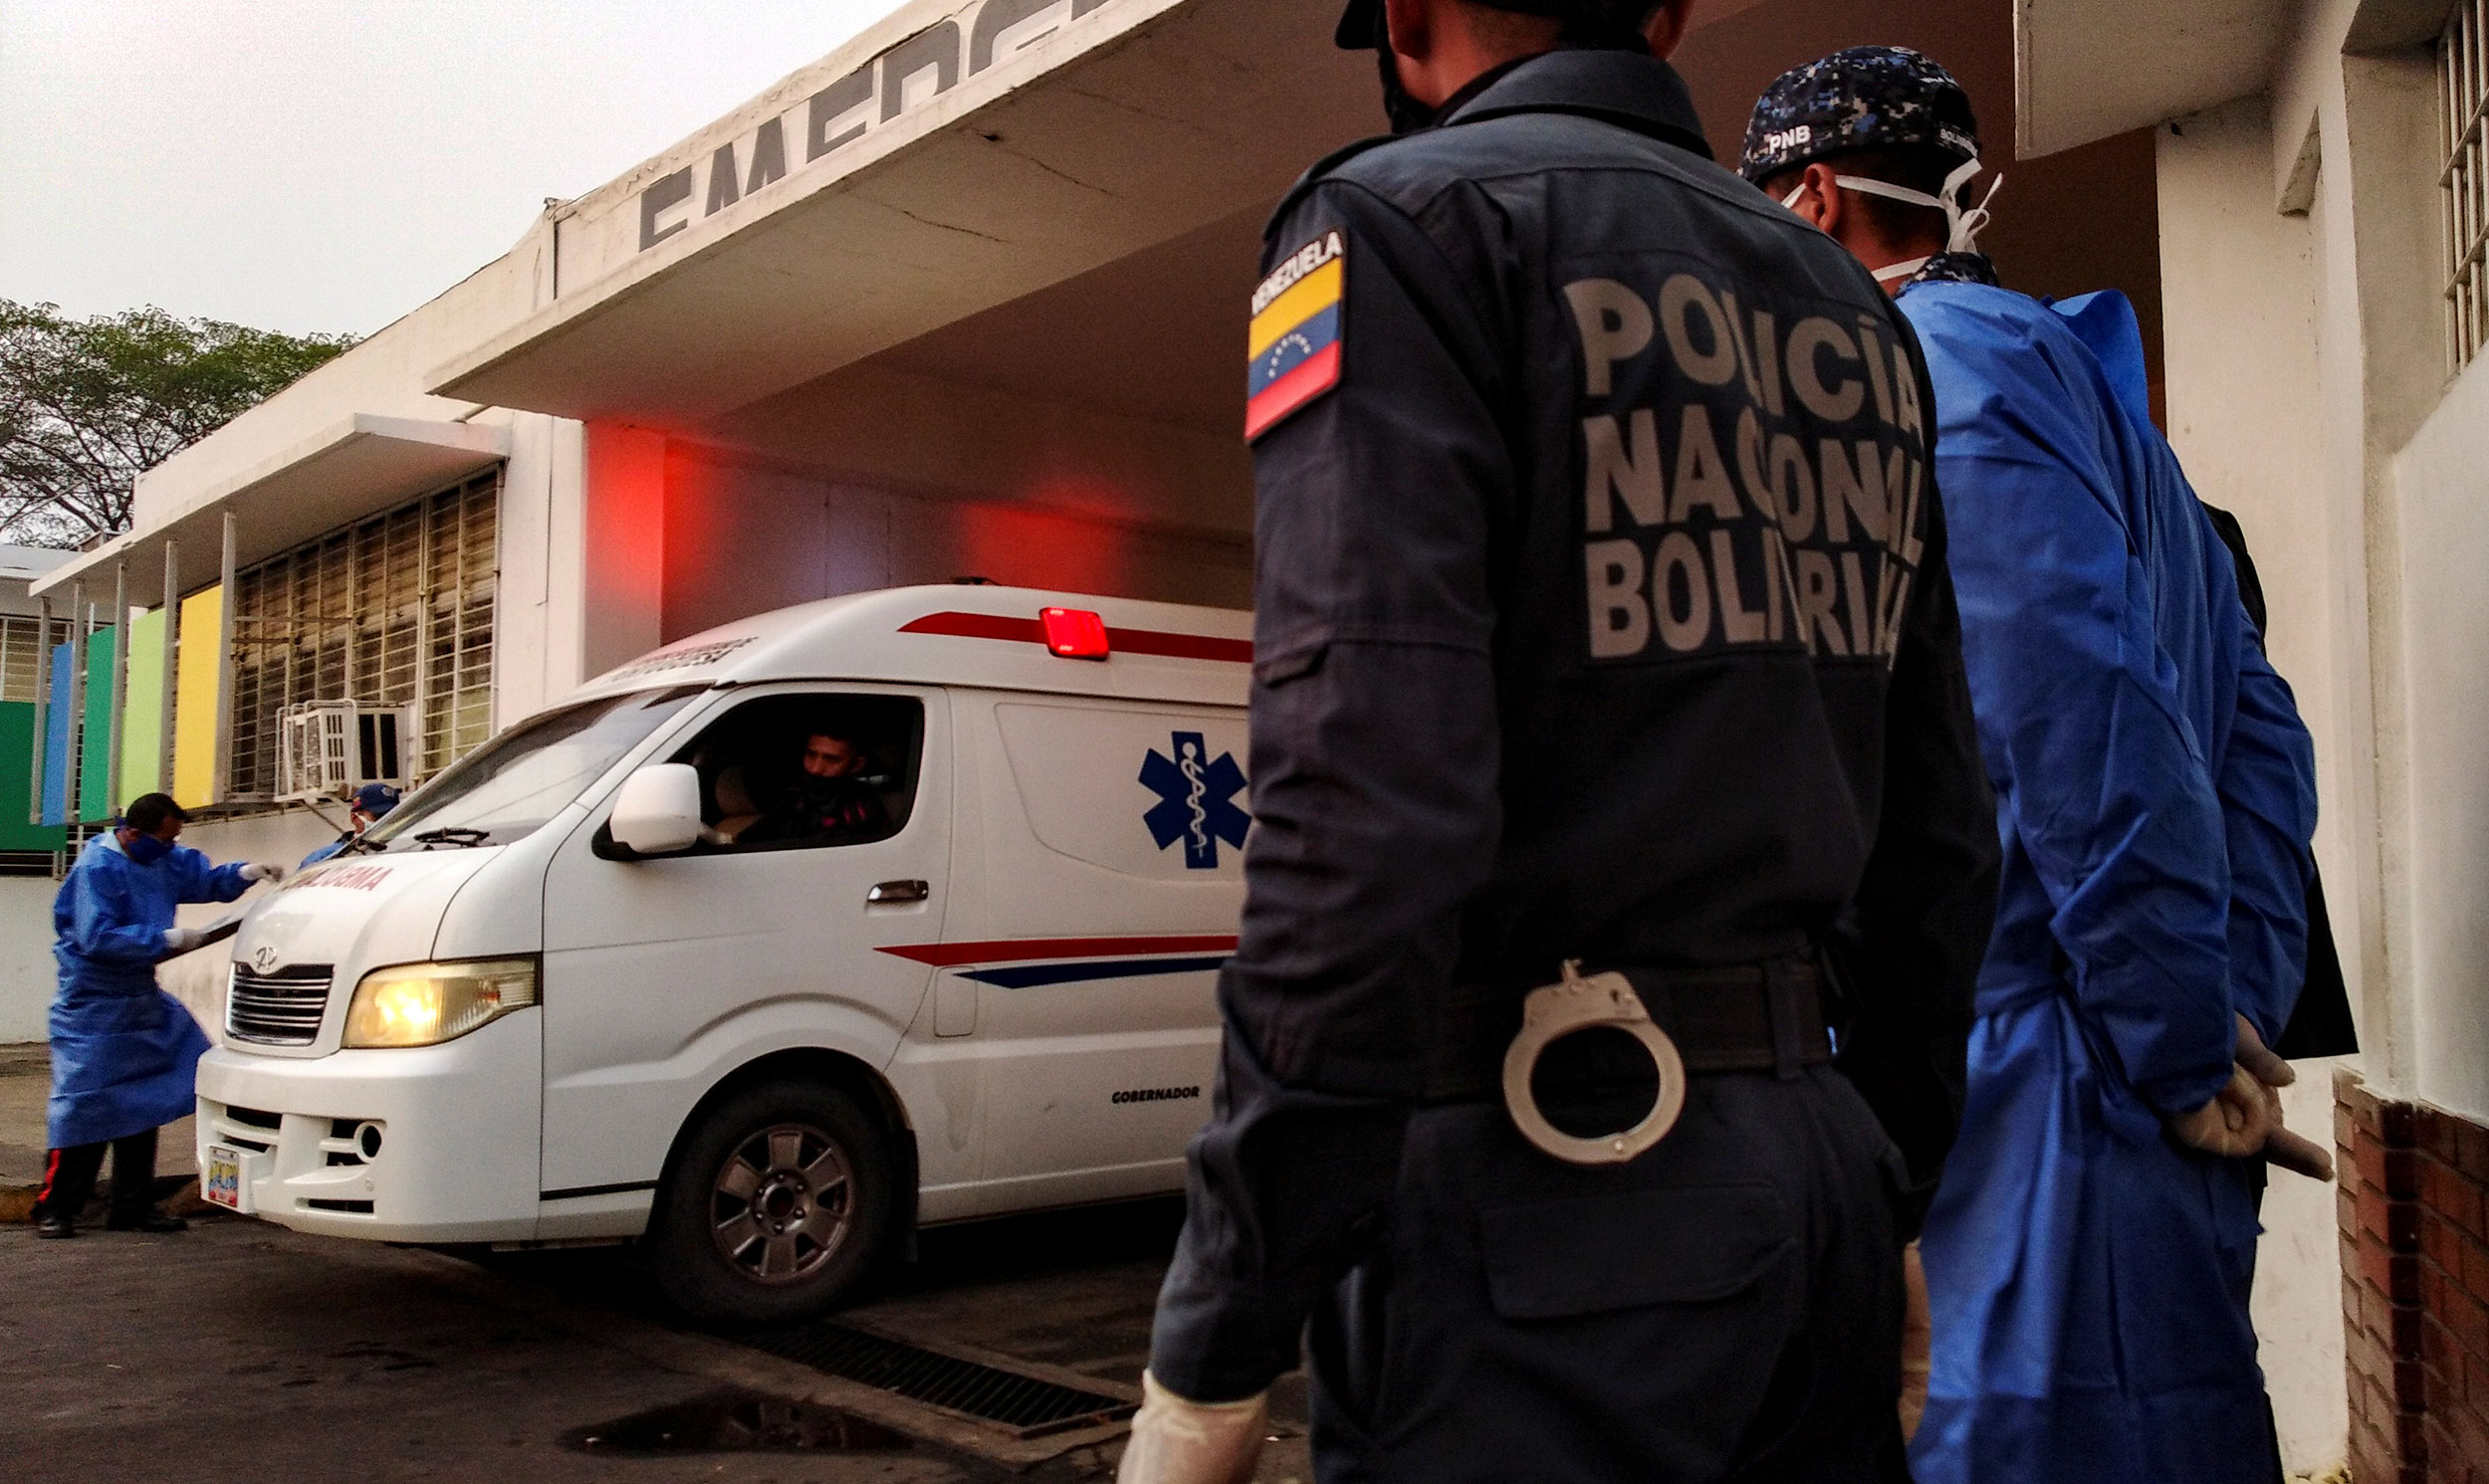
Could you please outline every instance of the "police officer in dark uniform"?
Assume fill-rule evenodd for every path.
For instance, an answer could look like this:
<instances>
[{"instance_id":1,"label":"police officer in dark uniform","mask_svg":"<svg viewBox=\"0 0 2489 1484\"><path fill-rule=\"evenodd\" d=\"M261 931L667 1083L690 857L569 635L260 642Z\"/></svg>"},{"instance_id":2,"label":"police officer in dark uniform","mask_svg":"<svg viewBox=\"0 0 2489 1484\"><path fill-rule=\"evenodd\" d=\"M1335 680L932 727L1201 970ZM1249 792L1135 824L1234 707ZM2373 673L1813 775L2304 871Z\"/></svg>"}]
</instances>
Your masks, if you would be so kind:
<instances>
[{"instance_id":1,"label":"police officer in dark uniform","mask_svg":"<svg viewBox=\"0 0 2489 1484\"><path fill-rule=\"evenodd\" d=\"M1317 1474L1324 1481L1900 1479L1901 1248L1956 1124L1969 988L1994 910L1995 819L1972 729L1928 441L1933 405L1910 330L1856 260L1709 160L1685 85L1666 64L1689 0L1355 0L1339 42L1378 49L1397 136L1345 149L1309 170L1271 220L1247 347L1258 548L1248 896L1239 950L1221 977L1225 1048L1213 1117L1192 1148L1188 1221L1159 1303L1145 1402L1122 1465L1127 1484L1249 1478L1272 1379L1308 1359ZM1503 1075L1535 1008L1600 985L1614 1016ZM1647 1153L1590 1164L1636 1146L1675 1096L1683 1111ZM1644 1012L1691 1075L1670 1076Z\"/></svg>"}]
</instances>

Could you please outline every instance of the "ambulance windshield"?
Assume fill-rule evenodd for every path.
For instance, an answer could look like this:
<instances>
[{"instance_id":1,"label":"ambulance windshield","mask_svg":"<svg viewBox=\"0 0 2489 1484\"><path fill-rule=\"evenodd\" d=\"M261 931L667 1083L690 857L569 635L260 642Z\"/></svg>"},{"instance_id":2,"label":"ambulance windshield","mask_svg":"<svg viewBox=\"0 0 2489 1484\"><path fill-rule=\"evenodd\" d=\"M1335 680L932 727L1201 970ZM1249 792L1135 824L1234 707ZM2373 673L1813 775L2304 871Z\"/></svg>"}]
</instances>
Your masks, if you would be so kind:
<instances>
[{"instance_id":1,"label":"ambulance windshield","mask_svg":"<svg viewBox=\"0 0 2489 1484\"><path fill-rule=\"evenodd\" d=\"M547 714L495 739L421 788L363 837L363 848L387 851L511 843L543 825L706 687L696 686L593 700Z\"/></svg>"}]
</instances>

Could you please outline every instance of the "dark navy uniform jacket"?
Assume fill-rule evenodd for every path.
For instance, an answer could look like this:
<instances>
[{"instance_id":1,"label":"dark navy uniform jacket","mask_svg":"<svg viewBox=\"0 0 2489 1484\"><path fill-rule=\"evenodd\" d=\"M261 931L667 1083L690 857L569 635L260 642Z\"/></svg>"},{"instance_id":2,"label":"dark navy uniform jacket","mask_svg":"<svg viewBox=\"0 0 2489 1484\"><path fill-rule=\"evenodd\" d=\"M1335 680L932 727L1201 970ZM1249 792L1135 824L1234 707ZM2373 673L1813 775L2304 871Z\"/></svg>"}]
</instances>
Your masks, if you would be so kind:
<instances>
[{"instance_id":1,"label":"dark navy uniform jacket","mask_svg":"<svg viewBox=\"0 0 2489 1484\"><path fill-rule=\"evenodd\" d=\"M1151 1367L1165 1385L1200 1400L1244 1396L1295 1365L1305 1315L1383 1230L1409 1110L1422 1098L1443 1007L1456 984L1520 995L1576 956L1592 968L1763 960L1838 940L1849 971L1842 1060L1926 1178L1953 1134L1970 987L1992 913L1996 837L1965 687L1930 455L1933 403L1910 328L1850 255L1708 159L1683 81L1664 63L1627 53L1563 50L1506 69L1428 130L1341 153L1307 173L1268 227L1258 316L1318 268L1341 264L1336 315L1265 348L1271 371L1327 342L1338 352L1279 390L1292 404L1258 433L1252 840L1241 947L1220 981L1227 1032L1215 1115L1195 1144L1187 1230L1162 1297Z\"/></svg>"}]
</instances>

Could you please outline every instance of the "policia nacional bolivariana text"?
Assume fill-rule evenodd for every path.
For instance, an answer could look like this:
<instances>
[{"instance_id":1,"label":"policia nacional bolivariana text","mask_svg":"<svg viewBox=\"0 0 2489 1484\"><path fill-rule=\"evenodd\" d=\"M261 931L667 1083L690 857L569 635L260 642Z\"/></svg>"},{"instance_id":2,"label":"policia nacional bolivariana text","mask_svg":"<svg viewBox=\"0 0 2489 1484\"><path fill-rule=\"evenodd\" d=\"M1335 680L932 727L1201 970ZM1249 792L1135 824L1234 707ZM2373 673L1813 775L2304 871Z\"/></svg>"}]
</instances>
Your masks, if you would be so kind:
<instances>
[{"instance_id":1,"label":"policia nacional bolivariana text","mask_svg":"<svg viewBox=\"0 0 2489 1484\"><path fill-rule=\"evenodd\" d=\"M1820 313L1783 326L1771 310L1742 311L1735 291L1683 272L1668 277L1653 303L1613 278L1578 279L1560 291L1580 326L1584 384L1594 399L1616 384L1618 362L1665 352L1677 373L1670 400L1590 415L1582 421L1584 550L1592 657L1635 657L1656 643L1678 653L1796 637L1801 647L1832 656L1890 656L1924 544L1917 532L1925 469L1902 438L1923 447L1923 413L1914 368L1879 317L1859 315L1846 324ZM1811 418L1811 439L1792 429L1792 400Z\"/></svg>"}]
</instances>

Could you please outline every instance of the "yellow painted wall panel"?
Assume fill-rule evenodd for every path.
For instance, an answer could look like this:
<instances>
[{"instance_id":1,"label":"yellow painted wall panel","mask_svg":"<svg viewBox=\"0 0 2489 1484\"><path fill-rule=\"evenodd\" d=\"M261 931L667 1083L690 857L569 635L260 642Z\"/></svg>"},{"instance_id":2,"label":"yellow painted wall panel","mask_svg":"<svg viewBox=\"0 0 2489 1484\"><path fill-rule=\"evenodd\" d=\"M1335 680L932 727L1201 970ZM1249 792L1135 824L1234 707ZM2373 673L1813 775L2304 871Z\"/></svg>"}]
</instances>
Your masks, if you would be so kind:
<instances>
[{"instance_id":1,"label":"yellow painted wall panel","mask_svg":"<svg viewBox=\"0 0 2489 1484\"><path fill-rule=\"evenodd\" d=\"M192 595L182 600L176 695L174 796L185 808L214 802L216 738L225 720L217 715L219 672L226 658L220 652L219 640L224 595L220 585Z\"/></svg>"}]
</instances>

